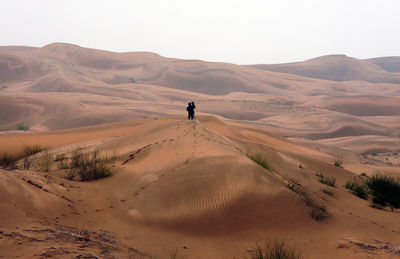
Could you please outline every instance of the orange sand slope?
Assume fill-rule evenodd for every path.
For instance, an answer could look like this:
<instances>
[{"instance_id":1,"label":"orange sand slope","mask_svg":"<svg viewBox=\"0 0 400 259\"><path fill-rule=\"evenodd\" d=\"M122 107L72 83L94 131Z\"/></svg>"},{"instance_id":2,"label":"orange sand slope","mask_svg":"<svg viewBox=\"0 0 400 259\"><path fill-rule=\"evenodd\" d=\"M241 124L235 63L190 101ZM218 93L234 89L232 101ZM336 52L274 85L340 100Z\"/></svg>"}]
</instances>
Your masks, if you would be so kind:
<instances>
[{"instance_id":1,"label":"orange sand slope","mask_svg":"<svg viewBox=\"0 0 400 259\"><path fill-rule=\"evenodd\" d=\"M104 153L117 155L113 176L92 182L80 182L63 179L65 172L54 165L48 173L37 172L35 162L42 154L32 156L33 165L31 170L0 170L0 254L6 258L17 256L43 257L48 256L67 258L78 256L149 258L167 258L174 251L188 258L245 258L258 240L284 238L307 258L367 258L372 255L377 258L391 258L396 255L388 249L382 249L382 242L392 249L398 244L400 229L397 223L398 213L371 208L368 202L351 194L341 185L355 175L351 171L333 166L334 156L309 145L300 145L259 129L237 123L226 123L212 116L199 116L198 120L190 121L177 117L140 120L37 134L0 136L1 150L17 150L27 144L42 144L53 155L68 154L78 145L86 151L97 149ZM317 172L337 179L337 186L332 197L322 192ZM310 211L325 207L330 216L323 220L317 221L310 216ZM270 172L254 162L247 155L260 154L269 162ZM353 241L374 245L375 248L365 249ZM355 159L344 163L346 169L346 163L358 163Z\"/></svg>"}]
</instances>

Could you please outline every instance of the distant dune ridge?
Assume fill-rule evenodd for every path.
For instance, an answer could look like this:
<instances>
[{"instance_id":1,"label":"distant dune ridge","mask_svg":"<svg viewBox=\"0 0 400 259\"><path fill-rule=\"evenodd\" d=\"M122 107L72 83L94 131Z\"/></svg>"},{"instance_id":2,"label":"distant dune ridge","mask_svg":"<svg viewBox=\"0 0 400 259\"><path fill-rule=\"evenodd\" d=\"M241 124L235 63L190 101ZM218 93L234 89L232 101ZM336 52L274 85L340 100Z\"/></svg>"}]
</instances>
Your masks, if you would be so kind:
<instances>
[{"instance_id":1,"label":"distant dune ridge","mask_svg":"<svg viewBox=\"0 0 400 259\"><path fill-rule=\"evenodd\" d=\"M63 129L120 121L128 119L170 115L184 115L187 101L195 100L198 105L197 113L214 114L232 120L242 121L291 137L331 138L375 134L392 137L397 118L400 114L397 97L400 93L399 57L391 57L362 60L341 55L326 56L300 62L286 64L241 66L233 64L166 58L154 53L144 52L118 53L80 47L76 45L63 43L54 43L40 48L13 46L0 47L0 97L1 101L0 121L2 130L12 130L21 122L27 124L32 131ZM324 118L325 124L321 127L320 118Z\"/></svg>"},{"instance_id":2,"label":"distant dune ridge","mask_svg":"<svg viewBox=\"0 0 400 259\"><path fill-rule=\"evenodd\" d=\"M294 74L313 78L337 81L364 81L376 83L383 83L400 84L400 57L387 57L362 60L346 56L347 55L329 55L312 59L302 62L289 63L285 64L267 65L251 65L250 67L271 71Z\"/></svg>"}]
</instances>

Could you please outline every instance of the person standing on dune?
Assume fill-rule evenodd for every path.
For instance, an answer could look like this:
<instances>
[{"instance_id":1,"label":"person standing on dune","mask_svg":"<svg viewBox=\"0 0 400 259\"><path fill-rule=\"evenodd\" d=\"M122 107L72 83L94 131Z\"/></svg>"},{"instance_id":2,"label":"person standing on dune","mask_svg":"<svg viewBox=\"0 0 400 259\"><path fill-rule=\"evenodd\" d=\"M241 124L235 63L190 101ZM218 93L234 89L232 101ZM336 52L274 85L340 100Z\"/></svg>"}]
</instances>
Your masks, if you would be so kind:
<instances>
[{"instance_id":1,"label":"person standing on dune","mask_svg":"<svg viewBox=\"0 0 400 259\"><path fill-rule=\"evenodd\" d=\"M195 107L194 102L189 102L187 108L188 116L188 120L193 120L194 116L194 111Z\"/></svg>"},{"instance_id":2,"label":"person standing on dune","mask_svg":"<svg viewBox=\"0 0 400 259\"><path fill-rule=\"evenodd\" d=\"M191 102L193 109L193 118L194 120L195 109L196 107L194 101Z\"/></svg>"}]
</instances>

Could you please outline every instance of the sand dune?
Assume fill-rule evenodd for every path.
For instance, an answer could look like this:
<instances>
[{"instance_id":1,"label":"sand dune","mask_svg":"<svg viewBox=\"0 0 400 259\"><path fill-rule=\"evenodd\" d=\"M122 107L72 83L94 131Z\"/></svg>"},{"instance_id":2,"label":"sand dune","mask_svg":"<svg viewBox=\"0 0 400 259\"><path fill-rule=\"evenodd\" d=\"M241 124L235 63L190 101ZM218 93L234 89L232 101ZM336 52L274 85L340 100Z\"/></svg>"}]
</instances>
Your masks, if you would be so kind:
<instances>
[{"instance_id":1,"label":"sand dune","mask_svg":"<svg viewBox=\"0 0 400 259\"><path fill-rule=\"evenodd\" d=\"M366 60L369 61L382 68L383 69L388 72L392 72L397 73L395 72L400 72L400 57L382 57L380 58L374 58Z\"/></svg>"},{"instance_id":2,"label":"sand dune","mask_svg":"<svg viewBox=\"0 0 400 259\"><path fill-rule=\"evenodd\" d=\"M51 155L70 155L78 146L85 152L96 150L116 157L113 176L90 182L65 179L66 172L54 164L49 172L39 172L38 162L43 152L30 157L31 170L22 170L24 161L18 161L19 170L0 169L0 255L6 258L30 255L34 257L76 257L167 258L173 250L189 258L244 258L257 241L283 237L307 258L393 258L399 239L398 211L380 210L370 207L370 203L355 196L343 187L346 181L362 173L372 174L381 169L399 175L398 145L400 80L397 57L361 60L340 55L327 56L291 64L244 66L231 64L169 58L146 52L119 53L85 48L70 44L56 43L39 48L10 46L0 47L0 155L18 153L27 145L41 144ZM329 187L335 193L331 196L321 190L328 187L322 184L317 174L336 178L336 187ZM196 121L186 121L186 102L196 101ZM266 159L268 171L249 158L256 154ZM315 221L309 214L323 212L326 220ZM30 127L28 131L15 131L18 122ZM343 169L333 165L338 156L343 158ZM361 244L371 244L367 250Z\"/></svg>"},{"instance_id":3,"label":"sand dune","mask_svg":"<svg viewBox=\"0 0 400 259\"><path fill-rule=\"evenodd\" d=\"M250 67L271 71L294 74L314 78L336 81L365 81L379 83L385 83L400 84L400 74L398 74L397 64L398 60L396 58L390 59L385 58L379 59L372 59L362 60L346 56L347 55L329 55L312 59L302 62L289 63L285 64L267 65L251 65Z\"/></svg>"},{"instance_id":4,"label":"sand dune","mask_svg":"<svg viewBox=\"0 0 400 259\"><path fill-rule=\"evenodd\" d=\"M67 252L68 257L89 254L100 256L112 255L121 257L134 256L146 258L150 255L166 258L169 252L176 249L188 258L231 258L245 255L258 239L284 235L307 258L315 258L322 254L327 258L365 258L371 251L353 246L347 239L373 244L375 239L384 242L397 241L399 231L395 213L386 212L369 207L367 202L352 195L341 185L354 175L351 171L332 166L333 156L313 148L299 145L280 137L246 125L237 123L226 123L212 116L200 116L197 121L188 121L181 117L139 120L29 135L0 135L1 148L8 150L13 146L16 150L26 144L39 143L50 148L49 152L55 154L69 153L77 144L88 150L96 148L106 153L116 152L118 156L115 169L116 173L111 177L93 182L76 182L61 178L64 172L55 167L46 174L31 170L0 170L0 209L7 212L0 215L0 242L1 254L7 257L26 254L61 256ZM309 214L312 208L304 202L303 197L286 187L287 178L295 180L312 199L313 203L326 206L331 216L323 221L315 221ZM336 177L338 186L333 197L322 193L316 172ZM246 155L259 152L264 155L272 168L271 173L249 159ZM372 254L378 258L388 258L394 255L376 248ZM104 246L113 248L104 255Z\"/></svg>"}]
</instances>

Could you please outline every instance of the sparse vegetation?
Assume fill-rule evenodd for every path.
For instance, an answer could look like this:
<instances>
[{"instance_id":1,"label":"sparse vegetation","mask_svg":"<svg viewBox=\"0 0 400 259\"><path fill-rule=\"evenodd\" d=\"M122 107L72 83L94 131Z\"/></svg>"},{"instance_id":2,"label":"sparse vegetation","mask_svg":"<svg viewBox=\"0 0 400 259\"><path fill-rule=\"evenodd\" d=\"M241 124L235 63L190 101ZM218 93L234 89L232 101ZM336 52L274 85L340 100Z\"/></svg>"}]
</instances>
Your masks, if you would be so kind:
<instances>
[{"instance_id":1,"label":"sparse vegetation","mask_svg":"<svg viewBox=\"0 0 400 259\"><path fill-rule=\"evenodd\" d=\"M273 240L275 241L266 242L262 245L257 244L255 249L251 250L250 258L253 259L297 259L301 258L301 253L297 251L297 250L288 246L284 240Z\"/></svg>"},{"instance_id":2,"label":"sparse vegetation","mask_svg":"<svg viewBox=\"0 0 400 259\"><path fill-rule=\"evenodd\" d=\"M300 191L301 186L298 180L294 178L288 177L286 179L288 183L287 186L289 189L297 193L301 192Z\"/></svg>"},{"instance_id":3,"label":"sparse vegetation","mask_svg":"<svg viewBox=\"0 0 400 259\"><path fill-rule=\"evenodd\" d=\"M31 161L28 157L44 150L40 145L32 145L30 146L24 146L22 150L16 153L11 154L7 153L2 154L0 157L0 166L7 169L16 169L18 168L17 163L19 160L24 159L23 163L23 167L28 170L31 164Z\"/></svg>"},{"instance_id":4,"label":"sparse vegetation","mask_svg":"<svg viewBox=\"0 0 400 259\"><path fill-rule=\"evenodd\" d=\"M322 220L330 216L329 212L327 211L325 206L324 205L320 205L314 201L310 194L306 192L304 188L296 179L292 178L286 178L287 182L288 182L287 187L291 190L299 195L303 200L306 205L311 208L310 215L313 219L317 220Z\"/></svg>"},{"instance_id":5,"label":"sparse vegetation","mask_svg":"<svg viewBox=\"0 0 400 259\"><path fill-rule=\"evenodd\" d=\"M342 156L340 155L338 155L334 162L334 165L340 168L343 168L342 163L343 163Z\"/></svg>"},{"instance_id":6,"label":"sparse vegetation","mask_svg":"<svg viewBox=\"0 0 400 259\"><path fill-rule=\"evenodd\" d=\"M321 178L320 181L322 183L332 187L336 187L336 178L334 177L323 177L325 178Z\"/></svg>"},{"instance_id":7,"label":"sparse vegetation","mask_svg":"<svg viewBox=\"0 0 400 259\"><path fill-rule=\"evenodd\" d=\"M24 146L23 151L23 156L26 157L33 155L40 152L44 150L44 148L39 145L35 144L37 145L28 146Z\"/></svg>"},{"instance_id":8,"label":"sparse vegetation","mask_svg":"<svg viewBox=\"0 0 400 259\"><path fill-rule=\"evenodd\" d=\"M326 176L321 173L320 173L315 174L319 177L320 177L320 180L318 180L322 183L332 187L336 187L336 179L337 178L333 177Z\"/></svg>"},{"instance_id":9,"label":"sparse vegetation","mask_svg":"<svg viewBox=\"0 0 400 259\"><path fill-rule=\"evenodd\" d=\"M330 215L327 211L325 206L314 206L310 213L311 217L317 221L322 220L330 216Z\"/></svg>"},{"instance_id":10,"label":"sparse vegetation","mask_svg":"<svg viewBox=\"0 0 400 259\"><path fill-rule=\"evenodd\" d=\"M400 207L400 183L399 179L393 176L385 174L376 174L366 180L366 184L370 190L372 197L372 201L373 203L384 207L388 205L391 209Z\"/></svg>"},{"instance_id":11,"label":"sparse vegetation","mask_svg":"<svg viewBox=\"0 0 400 259\"><path fill-rule=\"evenodd\" d=\"M21 130L26 131L30 129L30 127L22 123L19 123L16 127L17 130Z\"/></svg>"},{"instance_id":12,"label":"sparse vegetation","mask_svg":"<svg viewBox=\"0 0 400 259\"><path fill-rule=\"evenodd\" d=\"M169 258L172 259L184 259L185 257L181 255L179 255L178 250L173 250L169 252Z\"/></svg>"},{"instance_id":13,"label":"sparse vegetation","mask_svg":"<svg viewBox=\"0 0 400 259\"><path fill-rule=\"evenodd\" d=\"M66 158L65 154L58 154L57 156L56 154L55 162L57 162L64 161Z\"/></svg>"},{"instance_id":14,"label":"sparse vegetation","mask_svg":"<svg viewBox=\"0 0 400 259\"><path fill-rule=\"evenodd\" d=\"M392 212L394 208L400 208L400 179L388 174L378 173L370 177L365 176L365 178L358 179L356 178L347 181L344 187L350 190L354 194L363 199L368 199L370 194L372 197L372 201L375 207L382 207L389 206L392 210Z\"/></svg>"},{"instance_id":15,"label":"sparse vegetation","mask_svg":"<svg viewBox=\"0 0 400 259\"><path fill-rule=\"evenodd\" d=\"M53 158L52 154L51 154L46 151L38 158L37 163L38 169L43 172L48 172L50 169L53 163Z\"/></svg>"},{"instance_id":16,"label":"sparse vegetation","mask_svg":"<svg viewBox=\"0 0 400 259\"><path fill-rule=\"evenodd\" d=\"M23 159L23 165L24 169L29 170L31 166L32 162L30 158L29 157L44 150L40 145L36 144L34 145L28 146L24 146L22 154Z\"/></svg>"},{"instance_id":17,"label":"sparse vegetation","mask_svg":"<svg viewBox=\"0 0 400 259\"><path fill-rule=\"evenodd\" d=\"M271 171L271 167L268 162L265 158L264 156L259 153L255 154L252 154L248 155L253 161L263 167L269 171Z\"/></svg>"},{"instance_id":18,"label":"sparse vegetation","mask_svg":"<svg viewBox=\"0 0 400 259\"><path fill-rule=\"evenodd\" d=\"M16 166L18 159L19 161L20 157L16 155L12 154L5 153L0 156L0 166L7 169L15 169L18 167Z\"/></svg>"},{"instance_id":19,"label":"sparse vegetation","mask_svg":"<svg viewBox=\"0 0 400 259\"><path fill-rule=\"evenodd\" d=\"M112 175L112 168L113 161L112 157L104 156L106 155L101 156L99 151L97 150L90 153L83 153L82 148L79 147L72 151L72 155L69 164L64 164L66 168L66 179L72 179L78 175L81 181L86 181L98 179L110 176Z\"/></svg>"},{"instance_id":20,"label":"sparse vegetation","mask_svg":"<svg viewBox=\"0 0 400 259\"><path fill-rule=\"evenodd\" d=\"M61 169L67 169L69 168L67 156L66 158L65 154L58 154L56 157L55 162L58 162L58 168Z\"/></svg>"},{"instance_id":21,"label":"sparse vegetation","mask_svg":"<svg viewBox=\"0 0 400 259\"><path fill-rule=\"evenodd\" d=\"M102 249L101 253L104 254L110 254L114 249L112 246L108 245L104 245L102 248Z\"/></svg>"},{"instance_id":22,"label":"sparse vegetation","mask_svg":"<svg viewBox=\"0 0 400 259\"><path fill-rule=\"evenodd\" d=\"M363 199L368 199L368 186L365 185L365 183L358 183L357 181L353 180L349 180L345 183L344 187L348 189L355 195Z\"/></svg>"},{"instance_id":23,"label":"sparse vegetation","mask_svg":"<svg viewBox=\"0 0 400 259\"><path fill-rule=\"evenodd\" d=\"M80 232L79 230L79 234L83 236L83 237L86 241L90 240L91 236L92 233L88 230L84 229L83 228Z\"/></svg>"},{"instance_id":24,"label":"sparse vegetation","mask_svg":"<svg viewBox=\"0 0 400 259\"><path fill-rule=\"evenodd\" d=\"M23 165L24 169L29 170L31 165L31 159L30 161L29 157L25 157L23 163Z\"/></svg>"},{"instance_id":25,"label":"sparse vegetation","mask_svg":"<svg viewBox=\"0 0 400 259\"><path fill-rule=\"evenodd\" d=\"M325 187L321 187L321 188L320 190L325 193L331 196L333 196L335 192L334 189L329 188Z\"/></svg>"}]
</instances>

